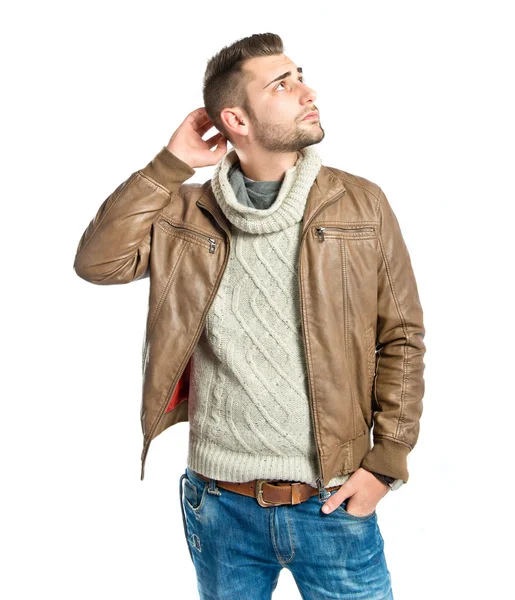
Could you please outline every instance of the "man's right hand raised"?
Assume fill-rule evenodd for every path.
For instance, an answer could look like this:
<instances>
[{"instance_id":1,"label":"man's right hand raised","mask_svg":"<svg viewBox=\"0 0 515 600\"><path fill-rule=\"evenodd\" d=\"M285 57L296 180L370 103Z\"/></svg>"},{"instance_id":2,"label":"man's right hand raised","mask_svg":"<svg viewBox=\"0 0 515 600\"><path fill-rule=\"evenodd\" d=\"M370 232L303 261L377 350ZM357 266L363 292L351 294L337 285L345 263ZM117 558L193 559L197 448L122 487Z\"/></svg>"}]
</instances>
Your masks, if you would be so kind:
<instances>
[{"instance_id":1,"label":"man's right hand raised","mask_svg":"<svg viewBox=\"0 0 515 600\"><path fill-rule=\"evenodd\" d=\"M167 148L180 159L193 168L215 165L227 151L227 138L221 133L216 134L204 141L202 137L213 125L204 107L200 107L189 114L178 128L173 134L168 143ZM217 146L216 150L210 151L213 146Z\"/></svg>"}]
</instances>

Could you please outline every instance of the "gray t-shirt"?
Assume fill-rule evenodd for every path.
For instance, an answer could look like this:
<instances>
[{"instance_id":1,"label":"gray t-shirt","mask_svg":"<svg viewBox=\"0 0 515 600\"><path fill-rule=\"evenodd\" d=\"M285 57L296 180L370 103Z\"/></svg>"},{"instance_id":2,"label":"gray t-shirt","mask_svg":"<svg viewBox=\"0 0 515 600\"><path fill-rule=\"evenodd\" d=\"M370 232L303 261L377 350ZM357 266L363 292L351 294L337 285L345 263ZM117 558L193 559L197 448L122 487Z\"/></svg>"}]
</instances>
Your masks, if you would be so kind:
<instances>
[{"instance_id":1,"label":"gray t-shirt","mask_svg":"<svg viewBox=\"0 0 515 600\"><path fill-rule=\"evenodd\" d=\"M260 209L268 209L274 202L277 197L283 182L282 180L278 181L256 181L246 177L241 171L239 162L237 162L228 170L228 179L234 191L236 197L239 202L245 206Z\"/></svg>"}]
</instances>

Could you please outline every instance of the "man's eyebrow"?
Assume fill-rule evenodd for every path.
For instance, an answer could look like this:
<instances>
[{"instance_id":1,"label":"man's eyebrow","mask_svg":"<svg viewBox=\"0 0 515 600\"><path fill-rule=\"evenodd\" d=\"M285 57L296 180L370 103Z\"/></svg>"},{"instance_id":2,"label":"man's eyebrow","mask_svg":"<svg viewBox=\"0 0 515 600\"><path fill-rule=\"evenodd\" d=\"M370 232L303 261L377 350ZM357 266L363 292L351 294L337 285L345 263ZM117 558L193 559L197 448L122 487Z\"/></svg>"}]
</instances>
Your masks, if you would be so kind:
<instances>
[{"instance_id":1,"label":"man's eyebrow","mask_svg":"<svg viewBox=\"0 0 515 600\"><path fill-rule=\"evenodd\" d=\"M292 75L291 71L288 71L280 75L268 83L263 89L264 89L274 82L284 79ZM302 67L298 67L297 70L300 73L302 73Z\"/></svg>"}]
</instances>

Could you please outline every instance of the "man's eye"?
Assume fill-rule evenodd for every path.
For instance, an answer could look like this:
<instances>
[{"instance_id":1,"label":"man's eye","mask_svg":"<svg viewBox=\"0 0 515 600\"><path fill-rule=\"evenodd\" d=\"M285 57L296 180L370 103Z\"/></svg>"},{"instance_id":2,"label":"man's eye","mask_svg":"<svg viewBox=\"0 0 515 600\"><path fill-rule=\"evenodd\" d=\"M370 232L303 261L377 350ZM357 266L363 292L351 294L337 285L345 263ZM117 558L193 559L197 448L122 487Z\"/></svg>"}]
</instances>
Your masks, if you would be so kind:
<instances>
[{"instance_id":1,"label":"man's eye","mask_svg":"<svg viewBox=\"0 0 515 600\"><path fill-rule=\"evenodd\" d=\"M278 84L278 86L274 89L278 89L279 86L284 84L285 82L283 81ZM304 78L302 77L301 76L298 80L302 82L303 84L304 82Z\"/></svg>"}]
</instances>

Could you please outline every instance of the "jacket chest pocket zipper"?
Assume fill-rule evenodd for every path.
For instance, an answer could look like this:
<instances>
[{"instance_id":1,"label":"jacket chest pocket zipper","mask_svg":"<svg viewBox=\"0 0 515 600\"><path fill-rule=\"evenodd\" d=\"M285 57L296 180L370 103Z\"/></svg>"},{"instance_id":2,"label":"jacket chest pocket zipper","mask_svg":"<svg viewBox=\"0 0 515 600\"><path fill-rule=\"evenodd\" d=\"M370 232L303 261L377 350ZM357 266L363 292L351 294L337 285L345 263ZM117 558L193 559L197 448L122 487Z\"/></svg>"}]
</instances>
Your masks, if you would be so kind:
<instances>
[{"instance_id":1,"label":"jacket chest pocket zipper","mask_svg":"<svg viewBox=\"0 0 515 600\"><path fill-rule=\"evenodd\" d=\"M325 231L332 230L342 231L347 232L374 232L374 227L370 226L366 226L353 228L334 226L329 226L325 227L315 227L320 241L325 241L325 237L324 235Z\"/></svg>"},{"instance_id":2,"label":"jacket chest pocket zipper","mask_svg":"<svg viewBox=\"0 0 515 600\"><path fill-rule=\"evenodd\" d=\"M161 218L160 223L169 228L186 231L189 234L193 235L198 236L209 241L209 253L214 253L216 249L216 240L206 235L185 227L175 225Z\"/></svg>"}]
</instances>

